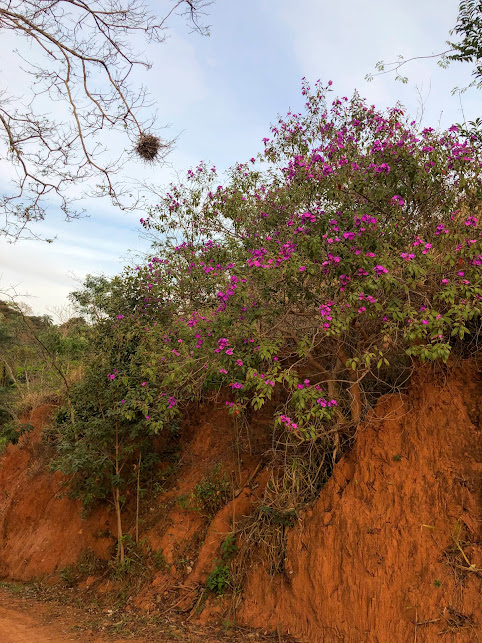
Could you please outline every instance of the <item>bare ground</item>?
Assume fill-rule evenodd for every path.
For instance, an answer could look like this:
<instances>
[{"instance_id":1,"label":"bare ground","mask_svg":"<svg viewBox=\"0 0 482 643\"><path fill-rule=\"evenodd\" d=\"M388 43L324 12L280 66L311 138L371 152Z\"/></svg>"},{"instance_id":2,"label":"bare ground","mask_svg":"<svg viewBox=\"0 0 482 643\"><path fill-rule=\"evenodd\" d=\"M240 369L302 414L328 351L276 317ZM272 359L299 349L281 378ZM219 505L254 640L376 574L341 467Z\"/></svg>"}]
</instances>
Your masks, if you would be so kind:
<instances>
[{"instance_id":1,"label":"bare ground","mask_svg":"<svg viewBox=\"0 0 482 643\"><path fill-rule=\"evenodd\" d=\"M28 586L14 585L0 589L0 643L65 643L73 641L79 643L153 643L178 641L184 643L239 643L249 641L253 643L288 641L286 637L258 632L243 628L225 631L219 628L198 626L178 620L168 619L159 620L143 618L119 618L119 613L112 610L88 609L83 610L57 600L48 602L40 600L30 593Z\"/></svg>"}]
</instances>

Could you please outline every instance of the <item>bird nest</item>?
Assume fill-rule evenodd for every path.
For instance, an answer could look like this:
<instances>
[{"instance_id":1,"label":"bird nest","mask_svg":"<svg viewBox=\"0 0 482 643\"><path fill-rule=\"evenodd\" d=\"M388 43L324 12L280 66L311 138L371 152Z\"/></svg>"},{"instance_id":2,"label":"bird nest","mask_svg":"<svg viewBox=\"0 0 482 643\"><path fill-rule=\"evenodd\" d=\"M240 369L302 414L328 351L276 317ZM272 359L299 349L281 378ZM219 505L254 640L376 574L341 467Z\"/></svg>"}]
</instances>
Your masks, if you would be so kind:
<instances>
[{"instance_id":1,"label":"bird nest","mask_svg":"<svg viewBox=\"0 0 482 643\"><path fill-rule=\"evenodd\" d=\"M137 144L134 151L146 162L154 162L159 155L160 150L162 146L161 141L159 137L151 134L142 133L139 137Z\"/></svg>"}]
</instances>

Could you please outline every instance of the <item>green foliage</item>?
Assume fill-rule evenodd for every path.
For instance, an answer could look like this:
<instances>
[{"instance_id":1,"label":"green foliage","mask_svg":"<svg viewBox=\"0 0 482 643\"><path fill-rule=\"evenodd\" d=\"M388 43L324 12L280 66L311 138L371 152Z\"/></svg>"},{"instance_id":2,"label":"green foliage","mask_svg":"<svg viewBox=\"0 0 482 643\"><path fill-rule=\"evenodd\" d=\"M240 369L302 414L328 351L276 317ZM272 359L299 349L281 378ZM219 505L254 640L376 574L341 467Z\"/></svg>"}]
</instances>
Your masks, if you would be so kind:
<instances>
[{"instance_id":1,"label":"green foliage","mask_svg":"<svg viewBox=\"0 0 482 643\"><path fill-rule=\"evenodd\" d=\"M84 550L81 554L76 564L77 570L81 577L93 576L102 572L103 572L106 566L106 561L98 558L93 551L89 550Z\"/></svg>"},{"instance_id":2,"label":"green foliage","mask_svg":"<svg viewBox=\"0 0 482 643\"><path fill-rule=\"evenodd\" d=\"M58 574L65 587L72 588L78 585L81 580L91 576L100 576L107 570L107 562L96 557L93 551L89 550L84 550L75 564L65 566L58 571Z\"/></svg>"},{"instance_id":3,"label":"green foliage","mask_svg":"<svg viewBox=\"0 0 482 643\"><path fill-rule=\"evenodd\" d=\"M461 38L458 42L446 42L452 49L428 56L417 56L406 59L400 54L395 61L388 63L379 60L375 66L378 73L370 73L366 75L365 79L370 82L378 75L390 73L395 73L395 80L408 84L408 77L401 74L400 70L405 64L420 58L437 58L439 66L445 69L454 61L469 63L474 65L472 73L474 80L466 87L462 88L456 87L452 90L452 94L457 93L461 94L471 87L482 88L482 0L462 0L459 4L459 11L455 27L449 32L451 36L455 34ZM458 124L460 134L467 138L480 147L482 143L482 119L476 118L475 120Z\"/></svg>"},{"instance_id":4,"label":"green foliage","mask_svg":"<svg viewBox=\"0 0 482 643\"><path fill-rule=\"evenodd\" d=\"M223 560L228 560L236 554L238 550L236 543L236 538L235 534L229 534L223 541L220 548L221 553Z\"/></svg>"},{"instance_id":5,"label":"green foliage","mask_svg":"<svg viewBox=\"0 0 482 643\"><path fill-rule=\"evenodd\" d=\"M293 527L295 523L296 517L296 511L293 509L282 511L270 506L261 506L259 509L259 514L267 519L268 522L273 524L278 525L285 527Z\"/></svg>"},{"instance_id":6,"label":"green foliage","mask_svg":"<svg viewBox=\"0 0 482 643\"><path fill-rule=\"evenodd\" d=\"M480 271L476 260L480 239L469 216L480 200L480 175L477 152L451 132L442 134L428 128L415 133L400 108L382 115L366 107L356 94L351 101L335 101L329 109L325 89L318 86L313 93L306 87L307 115L281 118L263 156L266 172L244 163L233 168L228 186L215 188L216 174L202 163L182 186L174 186L144 222L163 258L155 257L128 279L148 295L136 313L149 323L148 330L164 367L164 383L175 398L187 401L219 387L232 387L232 396L225 401L231 413L260 412L276 398L279 411L273 414L274 427L294 431L300 440L315 440L350 410L357 422L361 411L353 407L353 389L336 380L364 381L371 391L405 356L423 361L448 360L455 338L463 339L480 320ZM463 163L458 150L466 149Z\"/></svg>"},{"instance_id":7,"label":"green foliage","mask_svg":"<svg viewBox=\"0 0 482 643\"><path fill-rule=\"evenodd\" d=\"M196 485L191 493L178 496L177 501L178 505L182 509L199 512L209 519L213 518L218 512L231 498L232 489L230 483L222 469L220 463L216 463L206 476Z\"/></svg>"},{"instance_id":8,"label":"green foliage","mask_svg":"<svg viewBox=\"0 0 482 643\"><path fill-rule=\"evenodd\" d=\"M162 571L170 570L170 566L166 559L162 549L160 549L152 553L152 557L153 563L156 569Z\"/></svg>"},{"instance_id":9,"label":"green foliage","mask_svg":"<svg viewBox=\"0 0 482 643\"><path fill-rule=\"evenodd\" d=\"M194 488L194 503L199 506L199 510L208 517L213 517L226 503L230 499L231 491L231 485L225 474L221 472L221 466L218 464L213 467L211 472L198 484Z\"/></svg>"},{"instance_id":10,"label":"green foliage","mask_svg":"<svg viewBox=\"0 0 482 643\"><path fill-rule=\"evenodd\" d=\"M461 37L461 41L454 43L449 43L457 52L447 57L451 60L473 63L475 65L472 73L474 77L474 83L478 88L482 87L482 0L462 0L459 5L459 12L456 26L450 33Z\"/></svg>"},{"instance_id":11,"label":"green foliage","mask_svg":"<svg viewBox=\"0 0 482 643\"><path fill-rule=\"evenodd\" d=\"M30 424L27 423L23 424L17 424L14 420L0 425L0 453L11 443L16 444L21 436L26 433L32 431L34 427Z\"/></svg>"},{"instance_id":12,"label":"green foliage","mask_svg":"<svg viewBox=\"0 0 482 643\"><path fill-rule=\"evenodd\" d=\"M95 319L84 379L72 388L70 412L59 416L57 468L72 475L72 491L89 503L112 495L123 505L136 484L138 461L144 481L151 466L152 444L159 433L175 435L186 408L203 400L214 399L234 416L251 422L258 418L271 427L273 443L286 445L285 467L291 482L283 487L286 503L265 502L263 520L282 531L294 521L292 493L312 498L324 482L332 465L372 402L407 379L413 364L448 360L455 346L466 345L479 332L482 308L480 201L482 195L480 150L453 128L446 133L427 128L419 132L400 106L380 113L357 96L329 101L330 87L304 85L305 112L278 119L261 157L231 168L226 186L220 186L215 170L202 163L178 186L172 185L142 222L152 240L155 254L141 265L128 267L114 280L88 278L84 289L73 296L83 311ZM186 504L211 518L230 497L230 485L219 470L197 484Z\"/></svg>"},{"instance_id":13,"label":"green foliage","mask_svg":"<svg viewBox=\"0 0 482 643\"><path fill-rule=\"evenodd\" d=\"M59 570L59 576L64 585L68 588L74 587L76 583L76 571L75 566L69 565Z\"/></svg>"},{"instance_id":14,"label":"green foliage","mask_svg":"<svg viewBox=\"0 0 482 643\"><path fill-rule=\"evenodd\" d=\"M217 595L223 595L231 586L231 574L230 567L221 561L215 561L216 563L214 568L208 576L206 580L206 587L211 591Z\"/></svg>"},{"instance_id":15,"label":"green foliage","mask_svg":"<svg viewBox=\"0 0 482 643\"><path fill-rule=\"evenodd\" d=\"M69 485L71 496L79 498L87 509L97 501L110 498L114 489L120 490L121 503L125 504L127 492L134 493L137 482L137 463L141 454L142 471L141 480L142 484L152 476L159 457L152 449L152 440L153 434L149 432L146 421L139 411L131 411L125 412L116 395L116 386L105 387L105 374L94 367L90 367L81 381L75 384L72 390L72 401L75 412L75 419L73 423L67 408L61 408L57 415L57 430L54 438L58 454L51 464L52 470L59 470L70 476Z\"/></svg>"},{"instance_id":16,"label":"green foliage","mask_svg":"<svg viewBox=\"0 0 482 643\"><path fill-rule=\"evenodd\" d=\"M93 323L100 322L109 317L113 318L121 308L127 308L132 309L138 302L136 298L136 293L128 288L128 280L124 279L124 275L120 275L113 278L108 278L102 275L92 275L88 274L85 279L81 289L77 291L72 292L69 296L70 301L77 309L82 316L87 318Z\"/></svg>"},{"instance_id":17,"label":"green foliage","mask_svg":"<svg viewBox=\"0 0 482 643\"><path fill-rule=\"evenodd\" d=\"M235 534L229 534L221 544L220 548L221 556L221 560L216 559L214 562L214 569L211 571L206 580L206 587L215 594L221 595L233 587L232 572L231 574L230 560L235 556L238 551Z\"/></svg>"},{"instance_id":18,"label":"green foliage","mask_svg":"<svg viewBox=\"0 0 482 643\"><path fill-rule=\"evenodd\" d=\"M69 320L66 324L56 325L47 317L37 317L26 314L20 306L13 303L7 304L0 302L0 425L11 420L19 425L21 415L44 403L58 400L58 398L69 394L70 383L80 375L82 361L88 346L89 330L84 320L79 318Z\"/></svg>"},{"instance_id":19,"label":"green foliage","mask_svg":"<svg viewBox=\"0 0 482 643\"><path fill-rule=\"evenodd\" d=\"M190 508L190 496L187 494L181 494L177 499L178 506L182 509L186 509Z\"/></svg>"},{"instance_id":20,"label":"green foliage","mask_svg":"<svg viewBox=\"0 0 482 643\"><path fill-rule=\"evenodd\" d=\"M135 582L155 570L162 571L170 570L170 566L166 560L162 550L154 551L145 538L136 543L132 535L128 533L123 535L122 539L125 553L123 562L117 556L108 561L112 576L115 580L130 580Z\"/></svg>"}]
</instances>

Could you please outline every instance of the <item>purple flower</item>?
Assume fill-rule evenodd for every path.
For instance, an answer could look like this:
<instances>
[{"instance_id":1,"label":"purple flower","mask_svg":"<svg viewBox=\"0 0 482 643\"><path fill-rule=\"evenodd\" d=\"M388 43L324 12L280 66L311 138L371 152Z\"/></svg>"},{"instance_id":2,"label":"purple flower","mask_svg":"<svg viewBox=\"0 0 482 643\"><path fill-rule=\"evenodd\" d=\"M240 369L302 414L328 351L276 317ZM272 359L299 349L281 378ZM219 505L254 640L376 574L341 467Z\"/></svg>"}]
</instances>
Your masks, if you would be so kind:
<instances>
[{"instance_id":1,"label":"purple flower","mask_svg":"<svg viewBox=\"0 0 482 643\"><path fill-rule=\"evenodd\" d=\"M388 269L381 265L378 265L374 267L374 271L379 275L388 273Z\"/></svg>"}]
</instances>

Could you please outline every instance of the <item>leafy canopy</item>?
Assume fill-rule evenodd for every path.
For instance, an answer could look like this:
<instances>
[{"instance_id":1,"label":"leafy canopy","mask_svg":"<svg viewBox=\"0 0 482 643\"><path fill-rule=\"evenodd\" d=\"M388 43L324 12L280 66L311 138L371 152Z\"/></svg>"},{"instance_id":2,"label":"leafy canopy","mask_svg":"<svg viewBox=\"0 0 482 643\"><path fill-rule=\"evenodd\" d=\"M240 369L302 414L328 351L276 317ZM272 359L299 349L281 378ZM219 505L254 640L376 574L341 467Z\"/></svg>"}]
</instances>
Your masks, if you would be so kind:
<instances>
[{"instance_id":1,"label":"leafy canopy","mask_svg":"<svg viewBox=\"0 0 482 643\"><path fill-rule=\"evenodd\" d=\"M469 344L479 328L482 310L480 201L481 197L481 153L453 127L443 132L427 127L420 132L399 105L382 113L356 95L330 100L331 86L303 84L304 112L290 112L273 126L262 155L232 168L227 185L220 185L215 168L202 163L189 173L184 184L174 185L141 221L153 241L155 254L146 264L125 269L98 329L98 343L90 372L97 392L91 408L79 410L77 432L110 409L105 431L122 425L126 442L167 429L193 400L214 398L232 413L250 418L263 407L268 412L275 433L285 432L299 443L316 441L336 452L340 434L357 425L365 409L378 395L399 386L415 361L446 361L457 343ZM84 448L95 448L85 439Z\"/></svg>"}]
</instances>

